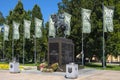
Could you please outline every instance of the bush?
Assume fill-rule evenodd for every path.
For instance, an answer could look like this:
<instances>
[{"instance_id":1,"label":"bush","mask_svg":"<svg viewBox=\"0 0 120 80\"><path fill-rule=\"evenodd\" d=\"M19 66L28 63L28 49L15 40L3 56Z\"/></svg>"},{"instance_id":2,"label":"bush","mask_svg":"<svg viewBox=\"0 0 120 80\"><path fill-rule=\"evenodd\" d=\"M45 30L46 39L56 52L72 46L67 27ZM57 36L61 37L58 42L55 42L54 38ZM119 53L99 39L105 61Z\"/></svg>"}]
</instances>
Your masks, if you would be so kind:
<instances>
[{"instance_id":1,"label":"bush","mask_svg":"<svg viewBox=\"0 0 120 80\"><path fill-rule=\"evenodd\" d=\"M52 72L57 70L58 68L58 63L55 63L50 66L47 66L49 65L45 62L43 63L42 63L39 65L40 69L40 71L45 72Z\"/></svg>"},{"instance_id":2,"label":"bush","mask_svg":"<svg viewBox=\"0 0 120 80\"><path fill-rule=\"evenodd\" d=\"M58 68L58 63L55 63L50 66L55 72Z\"/></svg>"}]
</instances>

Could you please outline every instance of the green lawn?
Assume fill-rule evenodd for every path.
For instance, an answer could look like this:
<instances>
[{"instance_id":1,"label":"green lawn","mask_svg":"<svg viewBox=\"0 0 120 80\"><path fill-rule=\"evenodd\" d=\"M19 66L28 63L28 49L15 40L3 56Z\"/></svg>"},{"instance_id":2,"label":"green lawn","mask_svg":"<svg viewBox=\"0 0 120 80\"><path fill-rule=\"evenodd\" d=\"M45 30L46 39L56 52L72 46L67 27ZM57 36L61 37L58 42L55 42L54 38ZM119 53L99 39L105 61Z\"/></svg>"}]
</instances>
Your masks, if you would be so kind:
<instances>
[{"instance_id":1,"label":"green lawn","mask_svg":"<svg viewBox=\"0 0 120 80\"><path fill-rule=\"evenodd\" d=\"M24 64L24 65L21 63L19 64L22 66L35 66L39 64L29 63L31 64L27 63L29 64ZM0 62L0 64L10 64L5 62L4 62Z\"/></svg>"},{"instance_id":2,"label":"green lawn","mask_svg":"<svg viewBox=\"0 0 120 80\"><path fill-rule=\"evenodd\" d=\"M39 64L35 64L33 63L31 64L21 64L19 65L26 66L37 66Z\"/></svg>"},{"instance_id":3,"label":"green lawn","mask_svg":"<svg viewBox=\"0 0 120 80\"><path fill-rule=\"evenodd\" d=\"M85 66L85 68L93 68L103 70L115 70L120 71L120 65L112 65L114 64L110 65L112 64L107 64L107 67L105 68L104 69L100 63L87 63ZM21 64L19 65L23 66L35 66L39 64L33 64L35 63L31 64L23 64L25 65ZM10 63L6 63L0 62L0 64L7 64L8 65Z\"/></svg>"},{"instance_id":4,"label":"green lawn","mask_svg":"<svg viewBox=\"0 0 120 80\"><path fill-rule=\"evenodd\" d=\"M115 70L120 71L120 65L112 65L114 64L110 65L112 64L107 64L106 68L103 68L101 64L95 63L87 63L85 66L85 68L93 68L103 70Z\"/></svg>"}]
</instances>

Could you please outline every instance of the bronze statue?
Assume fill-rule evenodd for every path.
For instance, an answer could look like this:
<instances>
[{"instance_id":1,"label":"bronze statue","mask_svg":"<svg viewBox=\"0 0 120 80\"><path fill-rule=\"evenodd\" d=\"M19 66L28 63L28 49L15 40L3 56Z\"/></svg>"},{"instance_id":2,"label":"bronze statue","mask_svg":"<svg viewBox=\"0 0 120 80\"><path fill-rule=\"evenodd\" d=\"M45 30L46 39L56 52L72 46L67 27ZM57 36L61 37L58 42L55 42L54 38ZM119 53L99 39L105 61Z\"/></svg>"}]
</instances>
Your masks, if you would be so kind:
<instances>
[{"instance_id":1,"label":"bronze statue","mask_svg":"<svg viewBox=\"0 0 120 80\"><path fill-rule=\"evenodd\" d=\"M54 14L52 15L51 16L53 23L54 21L54 26L56 31L56 35L60 34L59 33L58 31L60 28L60 30L64 36L65 38L66 36L65 31L67 31L68 27L69 26L65 23L64 18L65 18L64 14Z\"/></svg>"}]
</instances>

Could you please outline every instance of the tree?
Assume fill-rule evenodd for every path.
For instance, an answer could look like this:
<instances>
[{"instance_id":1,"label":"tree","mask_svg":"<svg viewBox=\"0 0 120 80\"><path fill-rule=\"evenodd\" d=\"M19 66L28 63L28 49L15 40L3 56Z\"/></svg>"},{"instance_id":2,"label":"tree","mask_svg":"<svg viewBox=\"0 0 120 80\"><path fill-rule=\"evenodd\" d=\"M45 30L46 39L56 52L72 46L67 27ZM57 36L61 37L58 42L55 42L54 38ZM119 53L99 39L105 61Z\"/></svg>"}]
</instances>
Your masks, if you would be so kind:
<instances>
[{"instance_id":1,"label":"tree","mask_svg":"<svg viewBox=\"0 0 120 80\"><path fill-rule=\"evenodd\" d=\"M23 52L23 34L24 36L23 27L23 21L27 13L24 9L23 6L22 2L20 1L18 1L18 3L13 10L9 12L9 17L8 15L6 21L7 19L7 24L9 24L10 28L9 41L5 41L5 49L6 47L5 51L7 58L11 60L12 55L11 57L12 53L11 55L12 51L12 44L13 38L12 40L13 35L12 37L13 33L13 21L15 21L19 23L20 23L19 31L20 35L20 36L19 40L14 40L14 57L19 57L20 58L20 62L22 62L22 60L23 56L22 58Z\"/></svg>"},{"instance_id":2,"label":"tree","mask_svg":"<svg viewBox=\"0 0 120 80\"><path fill-rule=\"evenodd\" d=\"M106 43L106 51L107 53L112 55L116 57L119 55L120 55L120 35L119 37L120 33L120 8L119 10L120 4L119 6L120 2L120 1L116 0L112 0L108 2L106 2L106 5L110 6L110 5L115 7L114 12L114 16L113 20L114 18L113 24L114 22L114 31L112 33L108 33L108 35Z\"/></svg>"},{"instance_id":3,"label":"tree","mask_svg":"<svg viewBox=\"0 0 120 80\"><path fill-rule=\"evenodd\" d=\"M42 29L42 38L36 38L36 44L37 42L36 49L37 57L37 61L40 62L43 58L44 60L44 57L47 52L47 40L46 31L44 27L44 25L41 26L43 26ZM40 7L37 5L35 5L32 10L32 28L33 32L32 30L33 34L31 35L35 35L34 32L35 34L34 30L35 32L35 23L34 19L35 17L40 19L43 20L44 23L44 21L42 15Z\"/></svg>"},{"instance_id":4,"label":"tree","mask_svg":"<svg viewBox=\"0 0 120 80\"><path fill-rule=\"evenodd\" d=\"M4 21L5 23L5 18L4 18L2 13L0 11L0 25L3 25Z\"/></svg>"},{"instance_id":5,"label":"tree","mask_svg":"<svg viewBox=\"0 0 120 80\"><path fill-rule=\"evenodd\" d=\"M93 8L94 4L94 1L88 0L63 0L61 1L63 2L58 4L59 8L59 12L62 11L64 11L70 13L72 15L71 26L71 36L70 34L69 38L72 39L75 45L75 55L79 54L80 52L81 54L82 45L81 47L82 43L81 41L82 35L82 28L81 21L82 23L81 18L81 8L91 9L91 11L94 7ZM94 40L90 34L84 34L84 52L86 57L90 55L89 54L93 52L92 47L88 45L91 45L95 46L93 44Z\"/></svg>"},{"instance_id":6,"label":"tree","mask_svg":"<svg viewBox=\"0 0 120 80\"><path fill-rule=\"evenodd\" d=\"M29 11L25 11L23 5L21 1L18 1L18 3L14 9L15 10L13 10L9 12L9 17L8 15L6 20L10 27L10 32L9 41L5 41L5 48L6 58L11 60L12 54L11 55L12 51L12 41L13 41L12 37L13 33L12 34L13 30L13 23L11 22L15 21L19 23L20 23L19 31L20 33L20 39L18 40L14 40L14 53L15 57L19 57L19 62L22 62L23 56L23 46L24 38L23 40L24 32L24 19L31 20L32 24L31 25L31 31L30 29L31 38L29 39L25 39L24 49L25 57L25 62L30 62L32 61L33 63L34 59L34 39L33 37L35 29L34 18L36 17L43 20L42 15L40 9L38 5L35 5L32 11L28 10ZM42 29L43 33L43 37L40 39L36 39L37 41L37 51L38 55L37 56L43 55L46 51L47 42L46 39L46 34L44 37L45 32L46 33L44 29L44 26Z\"/></svg>"},{"instance_id":7,"label":"tree","mask_svg":"<svg viewBox=\"0 0 120 80\"><path fill-rule=\"evenodd\" d=\"M105 56L107 57L108 56L106 55L111 53L117 56L119 53L120 47L119 43L120 39L119 32L120 15L120 11L119 6L120 1L114 0L109 1L109 0L78 0L61 0L63 1L58 4L59 10L59 12L63 12L64 11L70 13L72 15L71 26L71 34L68 38L72 39L75 45L75 54L77 54L81 52L81 35L81 27L82 29L81 22L81 8L84 8L92 10L91 18L92 32L89 34L84 34L84 51L85 57L87 57L92 58L94 54L100 61L102 58L102 46L103 30L103 12L102 14L103 8L103 4L107 6L115 6L115 10L114 23L114 32L112 33L105 33L105 38L106 46L105 50L106 52Z\"/></svg>"},{"instance_id":8,"label":"tree","mask_svg":"<svg viewBox=\"0 0 120 80\"><path fill-rule=\"evenodd\" d=\"M0 31L0 37L1 35L0 40L0 58L3 58L3 54L4 56L3 51L3 43L2 45L3 39L3 33L4 32ZM3 26L4 21L5 23L5 18L3 16L2 12L0 12L0 26Z\"/></svg>"}]
</instances>

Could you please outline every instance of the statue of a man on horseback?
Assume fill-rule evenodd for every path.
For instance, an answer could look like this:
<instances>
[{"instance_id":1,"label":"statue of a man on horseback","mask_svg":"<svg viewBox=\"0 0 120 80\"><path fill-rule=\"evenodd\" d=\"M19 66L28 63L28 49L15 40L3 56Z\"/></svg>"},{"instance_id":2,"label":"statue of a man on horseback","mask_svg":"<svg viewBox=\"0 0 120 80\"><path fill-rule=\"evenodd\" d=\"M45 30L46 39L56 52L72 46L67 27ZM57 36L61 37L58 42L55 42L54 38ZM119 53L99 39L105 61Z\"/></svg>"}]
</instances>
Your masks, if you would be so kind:
<instances>
[{"instance_id":1,"label":"statue of a man on horseback","mask_svg":"<svg viewBox=\"0 0 120 80\"><path fill-rule=\"evenodd\" d=\"M56 35L60 34L60 31L65 38L67 34L68 35L67 33L69 29L70 31L70 23L68 22L67 24L66 15L62 13L63 14L55 14L51 15L51 19L54 24L53 23L55 30L54 28L55 32ZM71 16L70 17L71 19ZM65 20L66 20L66 21L65 22Z\"/></svg>"}]
</instances>

